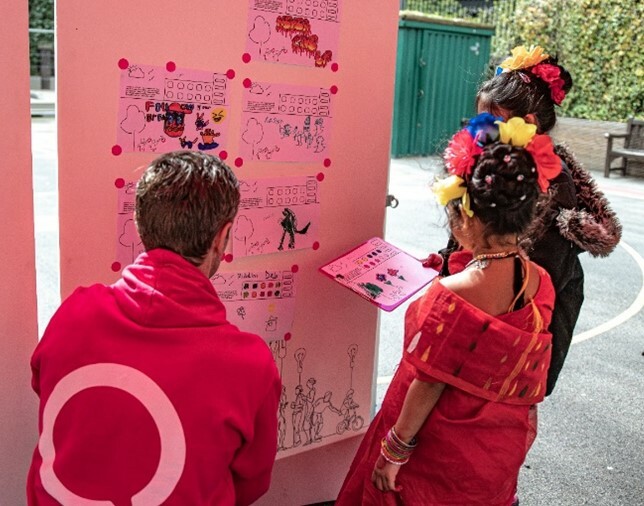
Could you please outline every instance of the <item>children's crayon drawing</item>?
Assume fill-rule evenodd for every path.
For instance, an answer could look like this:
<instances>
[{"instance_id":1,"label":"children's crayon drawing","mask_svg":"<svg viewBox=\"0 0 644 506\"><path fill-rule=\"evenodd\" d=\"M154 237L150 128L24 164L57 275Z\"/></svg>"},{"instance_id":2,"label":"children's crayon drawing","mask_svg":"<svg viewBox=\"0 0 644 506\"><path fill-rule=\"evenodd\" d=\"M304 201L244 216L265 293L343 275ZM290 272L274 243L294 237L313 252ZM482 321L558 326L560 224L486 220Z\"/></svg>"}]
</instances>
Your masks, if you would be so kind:
<instances>
[{"instance_id":1,"label":"children's crayon drawing","mask_svg":"<svg viewBox=\"0 0 644 506\"><path fill-rule=\"evenodd\" d=\"M267 342L275 340L283 340L290 332L293 324L295 304L295 273L288 271L231 272L217 273L210 279L226 309L227 319L241 330L257 334L264 338Z\"/></svg>"},{"instance_id":2,"label":"children's crayon drawing","mask_svg":"<svg viewBox=\"0 0 644 506\"><path fill-rule=\"evenodd\" d=\"M328 157L330 132L332 127L331 94L328 89L291 85L254 82L244 90L240 149L244 159L281 162L321 161Z\"/></svg>"},{"instance_id":3,"label":"children's crayon drawing","mask_svg":"<svg viewBox=\"0 0 644 506\"><path fill-rule=\"evenodd\" d=\"M231 232L232 252L235 257L242 257L289 251L298 249L311 248L319 238L320 206L319 183L315 176L296 176L292 177L257 179L240 181L241 200L238 214L233 224Z\"/></svg>"},{"instance_id":4,"label":"children's crayon drawing","mask_svg":"<svg viewBox=\"0 0 644 506\"><path fill-rule=\"evenodd\" d=\"M127 182L118 189L118 197L116 247L116 261L123 267L133 263L137 256L144 251L144 247L138 234L134 220L135 197L136 189L136 182Z\"/></svg>"},{"instance_id":5,"label":"children's crayon drawing","mask_svg":"<svg viewBox=\"0 0 644 506\"><path fill-rule=\"evenodd\" d=\"M131 64L121 71L118 118L117 123L117 143L123 152L153 152L162 153L182 149L218 152L226 145L227 116L229 107L228 90L228 77L224 74L200 70L175 69L172 73L164 67Z\"/></svg>"},{"instance_id":6,"label":"children's crayon drawing","mask_svg":"<svg viewBox=\"0 0 644 506\"><path fill-rule=\"evenodd\" d=\"M331 262L321 267L320 271L344 286L349 288L361 296L387 311L393 310L426 285L438 274L435 270L424 267L420 261L394 246L379 238L373 238Z\"/></svg>"},{"instance_id":7,"label":"children's crayon drawing","mask_svg":"<svg viewBox=\"0 0 644 506\"><path fill-rule=\"evenodd\" d=\"M248 33L246 47L247 53L253 61L275 62L324 68L337 61L337 55L340 25L340 0L249 0Z\"/></svg>"}]
</instances>

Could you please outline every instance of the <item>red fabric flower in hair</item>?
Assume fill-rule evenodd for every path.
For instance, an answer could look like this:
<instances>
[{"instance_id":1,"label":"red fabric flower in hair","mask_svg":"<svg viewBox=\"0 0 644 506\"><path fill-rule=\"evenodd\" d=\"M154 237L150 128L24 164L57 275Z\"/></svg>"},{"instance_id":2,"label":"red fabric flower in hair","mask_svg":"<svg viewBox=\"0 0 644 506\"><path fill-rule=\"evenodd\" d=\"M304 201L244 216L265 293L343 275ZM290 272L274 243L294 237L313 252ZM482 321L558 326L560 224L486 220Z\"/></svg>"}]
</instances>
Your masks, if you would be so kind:
<instances>
[{"instance_id":1,"label":"red fabric flower in hair","mask_svg":"<svg viewBox=\"0 0 644 506\"><path fill-rule=\"evenodd\" d=\"M536 65L530 69L530 72L548 84L551 92L551 98L555 104L560 105L565 98L566 94L563 88L565 84L564 80L561 77L561 72L559 66L544 63Z\"/></svg>"},{"instance_id":2,"label":"red fabric flower in hair","mask_svg":"<svg viewBox=\"0 0 644 506\"><path fill-rule=\"evenodd\" d=\"M466 128L455 134L450 141L445 151L443 156L446 168L449 173L464 178L470 175L475 162L475 157L482 152L482 148L476 144L475 140Z\"/></svg>"},{"instance_id":3,"label":"red fabric flower in hair","mask_svg":"<svg viewBox=\"0 0 644 506\"><path fill-rule=\"evenodd\" d=\"M546 192L550 184L550 180L559 175L562 169L560 158L554 152L554 147L551 138L547 135L535 135L525 149L530 153L535 163L538 176L538 183L542 192Z\"/></svg>"}]
</instances>

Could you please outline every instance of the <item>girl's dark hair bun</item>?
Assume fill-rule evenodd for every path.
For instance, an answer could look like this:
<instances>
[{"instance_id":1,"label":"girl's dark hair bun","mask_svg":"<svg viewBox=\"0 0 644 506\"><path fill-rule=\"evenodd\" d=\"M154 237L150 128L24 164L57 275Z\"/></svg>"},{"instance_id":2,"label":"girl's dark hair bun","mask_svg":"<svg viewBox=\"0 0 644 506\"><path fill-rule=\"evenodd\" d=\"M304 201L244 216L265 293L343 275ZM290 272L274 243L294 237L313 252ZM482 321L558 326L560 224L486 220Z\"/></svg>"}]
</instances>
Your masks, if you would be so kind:
<instances>
[{"instance_id":1,"label":"girl's dark hair bun","mask_svg":"<svg viewBox=\"0 0 644 506\"><path fill-rule=\"evenodd\" d=\"M474 167L472 175L467 184L473 213L495 234L518 234L524 231L532 221L540 194L537 182L538 176L534 162L530 154L524 149L501 143L495 143L485 147Z\"/></svg>"}]
</instances>

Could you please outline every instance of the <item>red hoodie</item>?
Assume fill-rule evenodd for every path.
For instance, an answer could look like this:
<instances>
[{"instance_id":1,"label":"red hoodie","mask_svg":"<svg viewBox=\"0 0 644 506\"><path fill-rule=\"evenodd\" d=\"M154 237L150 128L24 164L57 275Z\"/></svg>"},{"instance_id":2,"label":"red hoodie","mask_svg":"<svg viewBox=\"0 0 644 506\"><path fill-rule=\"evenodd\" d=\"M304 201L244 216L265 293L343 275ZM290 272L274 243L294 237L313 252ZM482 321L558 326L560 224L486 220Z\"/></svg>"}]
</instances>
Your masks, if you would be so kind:
<instances>
[{"instance_id":1,"label":"red hoodie","mask_svg":"<svg viewBox=\"0 0 644 506\"><path fill-rule=\"evenodd\" d=\"M178 255L160 248L139 255L135 263L124 270L122 279L111 286L99 285L78 289L58 308L32 358L33 388L40 397L39 420L40 437L29 473L27 490L29 505L71 504L156 505L244 505L252 503L267 491L277 446L277 408L281 391L281 382L269 348L258 336L242 332L227 322L224 308L211 283L198 269Z\"/></svg>"}]
</instances>

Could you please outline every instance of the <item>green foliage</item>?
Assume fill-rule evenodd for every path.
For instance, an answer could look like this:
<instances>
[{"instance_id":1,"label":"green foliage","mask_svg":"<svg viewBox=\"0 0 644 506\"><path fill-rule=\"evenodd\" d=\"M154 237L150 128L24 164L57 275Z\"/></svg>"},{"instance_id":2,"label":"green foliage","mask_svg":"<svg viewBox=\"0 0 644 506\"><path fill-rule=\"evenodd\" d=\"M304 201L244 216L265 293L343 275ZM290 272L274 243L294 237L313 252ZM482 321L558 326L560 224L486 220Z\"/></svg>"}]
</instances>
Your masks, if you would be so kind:
<instances>
[{"instance_id":1,"label":"green foliage","mask_svg":"<svg viewBox=\"0 0 644 506\"><path fill-rule=\"evenodd\" d=\"M485 24L493 24L497 30L492 41L492 67L508 55L513 47L520 45L541 45L550 54L559 57L560 62L571 72L574 82L573 88L563 103L561 113L568 116L589 119L623 121L630 116L644 116L644 5L643 0L493 0L493 8L485 7L476 11L465 9L455 0L406 0L406 8L447 17L458 17Z\"/></svg>"},{"instance_id":2,"label":"green foliage","mask_svg":"<svg viewBox=\"0 0 644 506\"><path fill-rule=\"evenodd\" d=\"M644 34L644 4L639 0L520 0L517 4L513 27L515 43L542 45L550 54L557 55L561 63L571 72L574 82L573 88L563 104L561 114L580 118L619 121L623 121L630 116L641 116L644 112L644 53L642 49ZM499 52L505 48L494 47Z\"/></svg>"},{"instance_id":3,"label":"green foliage","mask_svg":"<svg viewBox=\"0 0 644 506\"><path fill-rule=\"evenodd\" d=\"M40 29L54 29L54 0L29 0L29 27ZM54 34L30 33L30 50L31 74L40 74L41 51L45 50L49 50L53 51L54 45Z\"/></svg>"}]
</instances>

